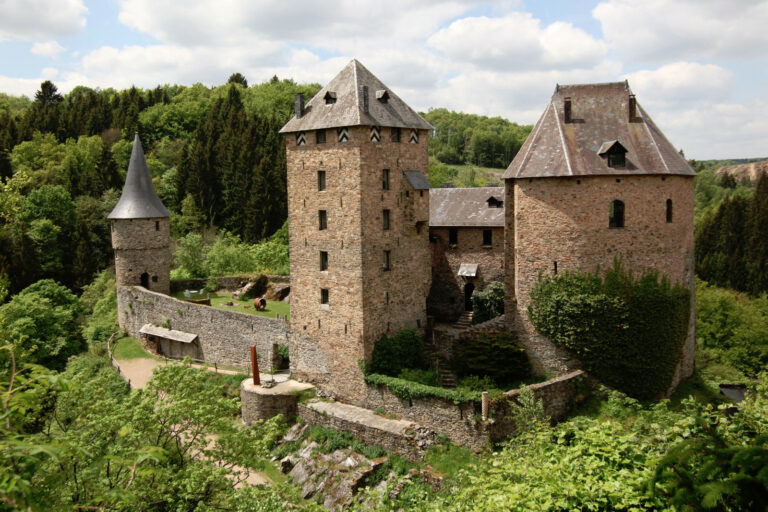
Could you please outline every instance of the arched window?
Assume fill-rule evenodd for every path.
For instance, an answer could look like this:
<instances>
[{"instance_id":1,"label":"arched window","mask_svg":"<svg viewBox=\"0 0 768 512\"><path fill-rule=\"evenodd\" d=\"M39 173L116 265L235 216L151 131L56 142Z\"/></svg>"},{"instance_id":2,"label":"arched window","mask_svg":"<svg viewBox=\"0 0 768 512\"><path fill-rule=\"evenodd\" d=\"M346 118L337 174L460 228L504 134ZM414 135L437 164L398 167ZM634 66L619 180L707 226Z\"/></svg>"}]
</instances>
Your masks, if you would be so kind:
<instances>
[{"instance_id":1,"label":"arched window","mask_svg":"<svg viewBox=\"0 0 768 512\"><path fill-rule=\"evenodd\" d=\"M609 214L609 228L624 228L624 203L619 200L614 200L611 204Z\"/></svg>"},{"instance_id":2,"label":"arched window","mask_svg":"<svg viewBox=\"0 0 768 512\"><path fill-rule=\"evenodd\" d=\"M672 223L673 219L673 203L672 199L667 199L666 202L666 222L668 223Z\"/></svg>"}]
</instances>

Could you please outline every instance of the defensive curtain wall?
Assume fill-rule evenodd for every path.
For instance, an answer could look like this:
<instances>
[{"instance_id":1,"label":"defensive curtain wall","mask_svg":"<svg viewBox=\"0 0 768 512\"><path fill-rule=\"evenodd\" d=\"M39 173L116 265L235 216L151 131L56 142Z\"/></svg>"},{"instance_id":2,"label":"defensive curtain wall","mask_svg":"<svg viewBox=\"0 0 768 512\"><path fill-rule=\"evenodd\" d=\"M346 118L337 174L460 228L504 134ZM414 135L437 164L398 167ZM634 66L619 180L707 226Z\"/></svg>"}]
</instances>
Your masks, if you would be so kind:
<instances>
[{"instance_id":1,"label":"defensive curtain wall","mask_svg":"<svg viewBox=\"0 0 768 512\"><path fill-rule=\"evenodd\" d=\"M269 371L276 354L276 346L289 344L289 324L284 320L219 309L180 300L136 286L117 288L118 317L120 326L132 337L141 339L140 329L147 324L151 324L198 335L200 358L206 362L246 369L250 368L250 346L255 345L262 371Z\"/></svg>"}]
</instances>

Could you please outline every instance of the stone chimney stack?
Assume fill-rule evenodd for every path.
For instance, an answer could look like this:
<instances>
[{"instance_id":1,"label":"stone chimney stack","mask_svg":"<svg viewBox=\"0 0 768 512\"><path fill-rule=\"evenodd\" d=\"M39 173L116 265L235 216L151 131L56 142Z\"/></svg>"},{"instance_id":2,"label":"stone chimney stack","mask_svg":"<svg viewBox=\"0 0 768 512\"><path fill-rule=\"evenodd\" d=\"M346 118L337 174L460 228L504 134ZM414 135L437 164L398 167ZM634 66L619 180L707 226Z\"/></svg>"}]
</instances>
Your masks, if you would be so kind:
<instances>
[{"instance_id":1,"label":"stone chimney stack","mask_svg":"<svg viewBox=\"0 0 768 512\"><path fill-rule=\"evenodd\" d=\"M569 97L565 97L564 100L564 123L571 123L572 121L572 113L571 111L572 107L571 98Z\"/></svg>"},{"instance_id":2,"label":"stone chimney stack","mask_svg":"<svg viewBox=\"0 0 768 512\"><path fill-rule=\"evenodd\" d=\"M302 118L304 113L304 96L301 92L295 95L294 106L295 116L298 120Z\"/></svg>"}]
</instances>

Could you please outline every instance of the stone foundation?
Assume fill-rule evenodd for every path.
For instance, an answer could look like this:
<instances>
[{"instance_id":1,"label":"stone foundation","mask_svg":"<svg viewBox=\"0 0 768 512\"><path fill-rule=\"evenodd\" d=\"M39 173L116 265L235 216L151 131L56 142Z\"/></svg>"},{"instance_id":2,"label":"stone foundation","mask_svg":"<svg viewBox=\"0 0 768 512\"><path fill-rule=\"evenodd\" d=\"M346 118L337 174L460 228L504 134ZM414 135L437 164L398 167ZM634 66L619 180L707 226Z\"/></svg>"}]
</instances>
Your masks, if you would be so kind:
<instances>
[{"instance_id":1,"label":"stone foundation","mask_svg":"<svg viewBox=\"0 0 768 512\"><path fill-rule=\"evenodd\" d=\"M311 385L301 384L294 381L283 382L269 388L259 385L254 385L251 377L243 380L240 387L241 409L242 417L245 424L249 425L258 420L265 420L281 414L288 420L296 416L297 412L298 391L312 387Z\"/></svg>"}]
</instances>

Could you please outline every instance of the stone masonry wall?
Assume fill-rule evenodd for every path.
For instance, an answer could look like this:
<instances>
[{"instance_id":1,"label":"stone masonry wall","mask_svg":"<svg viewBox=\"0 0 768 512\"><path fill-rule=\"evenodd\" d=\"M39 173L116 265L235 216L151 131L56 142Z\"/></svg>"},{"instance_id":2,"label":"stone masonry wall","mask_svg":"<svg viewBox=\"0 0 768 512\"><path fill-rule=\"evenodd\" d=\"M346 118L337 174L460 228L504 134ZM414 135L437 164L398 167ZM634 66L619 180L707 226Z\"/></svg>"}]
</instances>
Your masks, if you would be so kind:
<instances>
[{"instance_id":1,"label":"stone masonry wall","mask_svg":"<svg viewBox=\"0 0 768 512\"><path fill-rule=\"evenodd\" d=\"M357 361L370 356L374 342L383 334L407 327L426 326L426 297L429 289L430 263L426 223L428 219L428 195L411 192L405 198L406 184L401 171L415 169L427 172L427 133L422 131L419 144L389 142L389 128L382 128L382 142L370 142L370 127L349 127L349 141L338 142L336 129L327 130L326 143L317 145L314 132L307 132L307 145L297 146L294 134L286 134L291 265L292 372L313 383L324 383L327 390L351 403L362 403L363 378ZM390 190L382 190L382 169L390 169ZM382 209L390 209L390 231L383 231ZM319 230L319 210L327 211L327 229ZM320 270L320 251L328 252L328 270ZM384 250L390 250L391 271L384 271ZM318 171L325 171L325 190L318 190ZM321 304L321 289L328 289L328 304Z\"/></svg>"},{"instance_id":2,"label":"stone masonry wall","mask_svg":"<svg viewBox=\"0 0 768 512\"><path fill-rule=\"evenodd\" d=\"M514 326L533 361L540 363L540 369L561 373L579 367L577 363L564 352L536 333L528 319L526 311L531 292L540 272L551 275L556 261L558 271L580 269L590 271L611 267L616 257L622 258L625 267L639 273L648 268L654 268L694 292L693 178L684 176L610 176L508 180L506 184L507 204L507 303L508 321ZM694 311L692 306L689 333L673 387L692 374L695 326ZM610 202L617 199L625 204L624 228L608 228ZM673 200L673 221L666 223L666 199Z\"/></svg>"},{"instance_id":3,"label":"stone masonry wall","mask_svg":"<svg viewBox=\"0 0 768 512\"><path fill-rule=\"evenodd\" d=\"M232 276L205 278L186 279L170 281L170 293L176 293L187 289L196 290L203 289L210 280L215 281L219 289L230 290L235 290L240 288L250 281L259 276L245 276ZM270 284L290 284L290 276L272 275L267 275Z\"/></svg>"},{"instance_id":4,"label":"stone masonry wall","mask_svg":"<svg viewBox=\"0 0 768 512\"><path fill-rule=\"evenodd\" d=\"M163 294L157 293L138 287L129 287L117 286L118 320L121 328L134 338L140 338L139 331L143 325L169 323L171 328L198 335L201 355L204 361L246 369L250 369L250 345L256 345L262 372L269 370L274 356L273 345L288 345L289 324L281 320L214 308L178 300Z\"/></svg>"},{"instance_id":5,"label":"stone masonry wall","mask_svg":"<svg viewBox=\"0 0 768 512\"><path fill-rule=\"evenodd\" d=\"M115 251L115 265L116 281L119 286L141 286L141 275L146 272L149 277L149 289L163 293L168 293L170 288L170 265L171 259L169 224L169 218L152 218L148 219L116 219L111 222L112 245Z\"/></svg>"}]
</instances>

